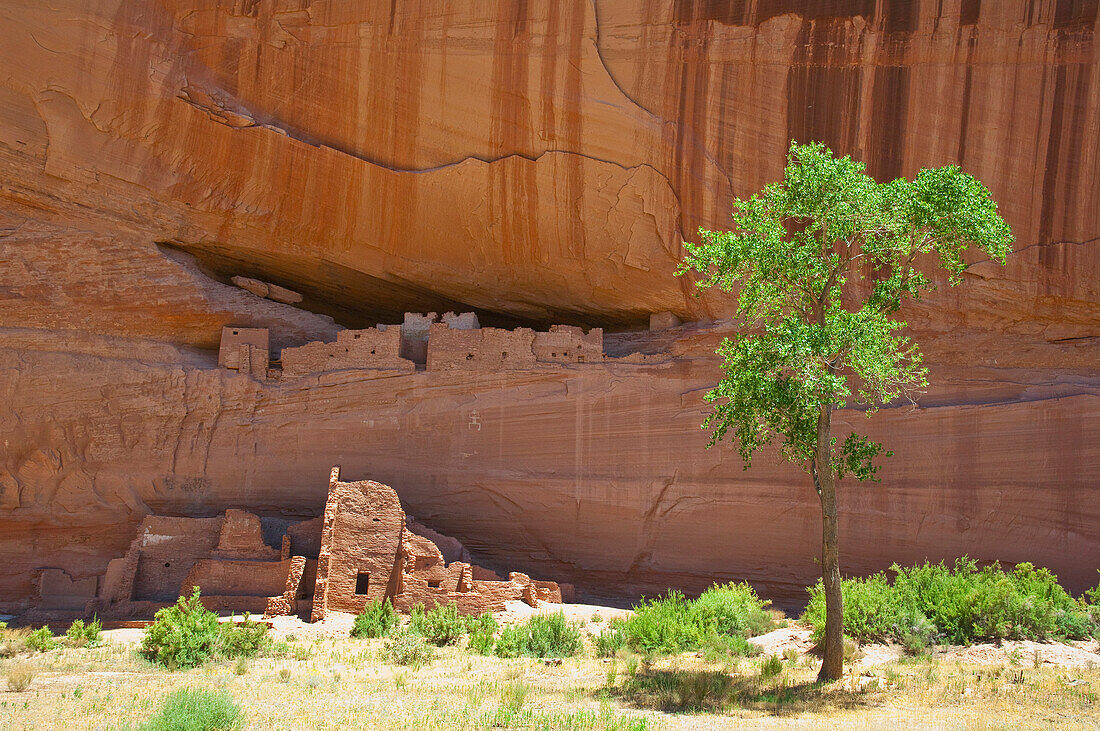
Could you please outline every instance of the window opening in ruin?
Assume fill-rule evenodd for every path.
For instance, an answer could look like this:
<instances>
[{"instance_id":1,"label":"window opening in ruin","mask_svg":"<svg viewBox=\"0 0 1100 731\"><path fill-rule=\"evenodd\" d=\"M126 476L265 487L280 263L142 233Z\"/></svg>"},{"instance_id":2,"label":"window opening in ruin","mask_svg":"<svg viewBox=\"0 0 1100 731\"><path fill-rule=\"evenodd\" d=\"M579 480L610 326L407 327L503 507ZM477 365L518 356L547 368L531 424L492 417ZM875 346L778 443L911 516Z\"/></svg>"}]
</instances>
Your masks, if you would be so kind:
<instances>
[{"instance_id":1,"label":"window opening in ruin","mask_svg":"<svg viewBox=\"0 0 1100 731\"><path fill-rule=\"evenodd\" d=\"M239 335L239 331L235 330L234 330L232 334L235 335Z\"/></svg>"},{"instance_id":2,"label":"window opening in ruin","mask_svg":"<svg viewBox=\"0 0 1100 731\"><path fill-rule=\"evenodd\" d=\"M369 588L369 574L361 572L357 574L355 593L357 595L367 595Z\"/></svg>"},{"instance_id":3,"label":"window opening in ruin","mask_svg":"<svg viewBox=\"0 0 1100 731\"><path fill-rule=\"evenodd\" d=\"M165 568L169 568L170 567L170 563L168 562L167 561L164 565Z\"/></svg>"},{"instance_id":4,"label":"window opening in ruin","mask_svg":"<svg viewBox=\"0 0 1100 731\"><path fill-rule=\"evenodd\" d=\"M429 588L441 588L441 580L429 580L427 583Z\"/></svg>"},{"instance_id":5,"label":"window opening in ruin","mask_svg":"<svg viewBox=\"0 0 1100 731\"><path fill-rule=\"evenodd\" d=\"M472 360L474 356L472 355L474 354L469 354L466 356L466 360Z\"/></svg>"},{"instance_id":6,"label":"window opening in ruin","mask_svg":"<svg viewBox=\"0 0 1100 731\"><path fill-rule=\"evenodd\" d=\"M380 519L376 517L371 519L373 520L371 521L376 522L380 522Z\"/></svg>"},{"instance_id":7,"label":"window opening in ruin","mask_svg":"<svg viewBox=\"0 0 1100 731\"><path fill-rule=\"evenodd\" d=\"M355 339L359 339L360 338L360 334L356 333L354 336Z\"/></svg>"},{"instance_id":8,"label":"window opening in ruin","mask_svg":"<svg viewBox=\"0 0 1100 731\"><path fill-rule=\"evenodd\" d=\"M501 357L502 360L506 359L508 357L508 353L506 352L502 352Z\"/></svg>"},{"instance_id":9,"label":"window opening in ruin","mask_svg":"<svg viewBox=\"0 0 1100 731\"><path fill-rule=\"evenodd\" d=\"M556 353L552 353L552 357L557 357L557 353L555 352Z\"/></svg>"},{"instance_id":10,"label":"window opening in ruin","mask_svg":"<svg viewBox=\"0 0 1100 731\"><path fill-rule=\"evenodd\" d=\"M374 349L373 349L369 352L373 355L376 354L376 350Z\"/></svg>"}]
</instances>

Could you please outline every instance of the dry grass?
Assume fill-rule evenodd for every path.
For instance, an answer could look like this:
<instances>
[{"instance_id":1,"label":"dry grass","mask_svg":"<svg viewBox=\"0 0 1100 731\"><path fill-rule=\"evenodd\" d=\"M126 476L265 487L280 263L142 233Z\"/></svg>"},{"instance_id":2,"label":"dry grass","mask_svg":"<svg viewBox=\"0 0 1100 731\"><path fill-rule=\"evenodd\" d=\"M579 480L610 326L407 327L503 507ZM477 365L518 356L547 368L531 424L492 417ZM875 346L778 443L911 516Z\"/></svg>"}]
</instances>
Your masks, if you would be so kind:
<instances>
[{"instance_id":1,"label":"dry grass","mask_svg":"<svg viewBox=\"0 0 1100 731\"><path fill-rule=\"evenodd\" d=\"M457 647L442 648L434 662L418 669L388 665L380 659L381 640L327 639L291 642L304 650L284 657L252 659L244 675L232 660L174 674L139 659L130 647L111 643L99 648L68 648L0 660L3 674L20 664L35 673L32 689L22 693L0 693L0 729L124 728L139 725L158 710L169 692L181 687L228 689L243 710L246 728L273 729L438 729L525 728L556 729L705 729L741 726L827 728L905 727L996 728L1100 728L1100 671L1096 668L1062 669L1028 663L978 666L942 659L892 662L824 687L814 683L815 660L791 655L774 677L763 677L760 658L724 664L709 663L702 657L682 656L646 663L637 658L595 659L591 652L550 667L535 659L504 660L473 655Z\"/></svg>"},{"instance_id":2,"label":"dry grass","mask_svg":"<svg viewBox=\"0 0 1100 731\"><path fill-rule=\"evenodd\" d=\"M36 673L34 668L24 663L14 664L6 670L7 686L10 691L19 693L27 690L30 686Z\"/></svg>"}]
</instances>

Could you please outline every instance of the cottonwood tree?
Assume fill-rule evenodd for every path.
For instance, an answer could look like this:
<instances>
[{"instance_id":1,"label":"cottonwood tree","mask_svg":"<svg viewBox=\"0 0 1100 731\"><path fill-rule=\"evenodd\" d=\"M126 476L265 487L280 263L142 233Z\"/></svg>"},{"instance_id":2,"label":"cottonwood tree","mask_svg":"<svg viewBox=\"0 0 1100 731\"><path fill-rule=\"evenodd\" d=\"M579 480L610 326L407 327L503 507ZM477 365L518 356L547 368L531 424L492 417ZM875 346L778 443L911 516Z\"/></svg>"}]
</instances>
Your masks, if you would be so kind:
<instances>
[{"instance_id":1,"label":"cottonwood tree","mask_svg":"<svg viewBox=\"0 0 1100 731\"><path fill-rule=\"evenodd\" d=\"M822 509L822 574L827 614L820 680L837 680L843 673L843 610L838 548L837 482L846 476L875 481L878 457L891 455L883 445L855 432L834 436L833 413L842 408L864 409L869 417L880 406L912 395L927 384L919 346L900 332L907 324L896 317L902 302L934 287L926 273L938 265L946 270L948 284L957 285L967 265L963 254L973 246L1002 264L1014 238L986 187L956 166L921 170L916 177L879 184L865 173L864 165L847 157L837 159L825 145L791 143L783 179L745 200L735 200L732 231L700 231L701 244L685 244L686 256L678 273L698 272L698 287L736 291L741 329L734 337L725 339L716 352L724 359L725 377L705 397L714 407L702 426L712 431L709 448L732 432L747 470L755 452L777 439L781 457L808 472Z\"/></svg>"}]
</instances>

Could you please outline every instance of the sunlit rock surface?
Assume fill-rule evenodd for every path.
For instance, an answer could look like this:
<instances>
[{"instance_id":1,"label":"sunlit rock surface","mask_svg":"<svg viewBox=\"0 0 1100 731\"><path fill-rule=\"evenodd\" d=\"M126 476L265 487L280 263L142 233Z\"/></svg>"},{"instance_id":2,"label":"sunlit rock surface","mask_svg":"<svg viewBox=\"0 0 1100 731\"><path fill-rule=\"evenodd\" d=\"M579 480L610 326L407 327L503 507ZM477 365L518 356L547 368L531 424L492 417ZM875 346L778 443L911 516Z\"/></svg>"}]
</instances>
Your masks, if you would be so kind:
<instances>
[{"instance_id":1,"label":"sunlit rock surface","mask_svg":"<svg viewBox=\"0 0 1100 731\"><path fill-rule=\"evenodd\" d=\"M605 595L704 585L716 577L750 578L778 599L797 598L816 572L817 506L804 477L764 456L746 473L730 449L703 451L702 395L722 373L709 351L728 328L729 297L692 297L690 281L672 276L684 236L726 223L731 199L779 177L788 140L818 139L861 158L880 180L955 161L987 183L1019 238L1006 268L977 262L959 289L941 291L906 310L915 335L924 340L935 386L915 408L882 411L868 427L896 451L878 486L845 486L844 565L857 572L930 556L1034 561L1052 566L1076 588L1095 583L1099 563L1100 371L1100 76L1096 4L1071 0L684 2L351 2L14 0L0 6L0 542L0 596L15 607L32 596L33 568L57 567L77 578L100 574L145 513L214 515L228 507L315 516L322 508L328 466L393 485L417 516L491 560ZM379 379L360 371L269 383L215 368L222 325L268 326L274 349L333 338L340 328L399 322L406 311L476 310L483 325L544 327L556 323L642 330L653 313L669 312L691 325L654 334L607 336L608 349L672 354L643 364L588 364L489 374L420 372ZM233 285L233 276L292 291L289 305Z\"/></svg>"}]
</instances>

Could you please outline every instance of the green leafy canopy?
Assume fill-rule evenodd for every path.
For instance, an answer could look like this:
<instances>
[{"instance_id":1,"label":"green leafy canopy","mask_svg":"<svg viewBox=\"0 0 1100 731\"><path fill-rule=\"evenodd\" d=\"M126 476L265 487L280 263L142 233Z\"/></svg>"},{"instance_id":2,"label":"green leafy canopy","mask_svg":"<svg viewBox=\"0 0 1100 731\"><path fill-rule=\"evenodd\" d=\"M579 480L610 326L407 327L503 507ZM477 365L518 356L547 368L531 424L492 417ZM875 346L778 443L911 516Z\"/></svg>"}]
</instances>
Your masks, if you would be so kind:
<instances>
[{"instance_id":1,"label":"green leafy canopy","mask_svg":"<svg viewBox=\"0 0 1100 731\"><path fill-rule=\"evenodd\" d=\"M878 407L923 388L927 382L919 347L900 332L907 324L895 317L903 300L933 289L933 282L918 268L938 261L952 286L961 282L965 251L974 246L1002 264L1014 238L986 187L956 166L921 170L913 181L903 178L880 184L867 175L863 164L848 157L836 158L825 145L791 143L783 179L747 199L734 201L734 231L700 231L700 244L684 243L686 254L678 274L694 271L702 275L696 286L737 292L742 332L723 341L717 352L724 360L725 378L705 397L715 408L702 426L712 430L711 446L733 430L747 469L754 453L779 435L783 457L810 470L815 451L819 413L823 408L864 407L869 415ZM832 438L832 467L837 478L850 474L862 480L875 478L874 458L885 451L882 445L853 432L839 445Z\"/></svg>"}]
</instances>

